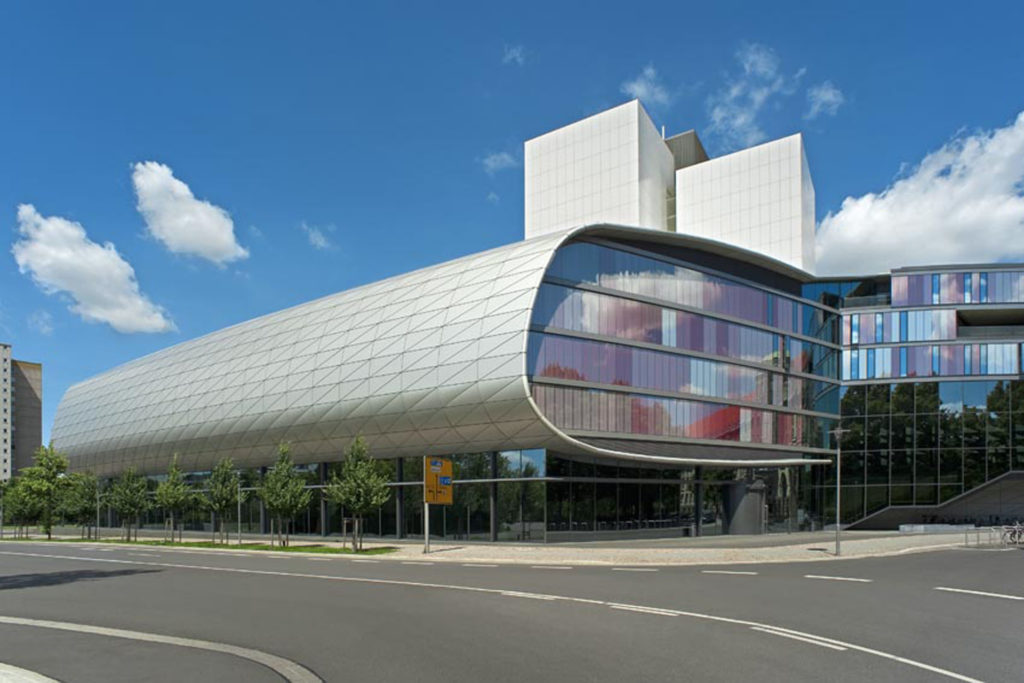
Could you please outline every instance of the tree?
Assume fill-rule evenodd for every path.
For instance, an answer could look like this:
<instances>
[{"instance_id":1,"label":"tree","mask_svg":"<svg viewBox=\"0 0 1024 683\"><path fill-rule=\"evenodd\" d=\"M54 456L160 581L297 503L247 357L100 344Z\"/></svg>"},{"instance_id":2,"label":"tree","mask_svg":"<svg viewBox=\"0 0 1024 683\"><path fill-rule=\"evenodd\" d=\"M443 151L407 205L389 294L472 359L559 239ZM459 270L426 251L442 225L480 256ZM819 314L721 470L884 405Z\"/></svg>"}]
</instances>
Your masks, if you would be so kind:
<instances>
[{"instance_id":1,"label":"tree","mask_svg":"<svg viewBox=\"0 0 1024 683\"><path fill-rule=\"evenodd\" d=\"M308 508L313 494L306 487L306 483L295 467L290 455L290 446L286 443L281 443L278 448L279 458L273 467L268 471L259 488L258 494L272 518L277 521L277 537L279 546L287 546L290 540L290 532L284 527L300 512ZM282 542L282 531L285 535Z\"/></svg>"},{"instance_id":2,"label":"tree","mask_svg":"<svg viewBox=\"0 0 1024 683\"><path fill-rule=\"evenodd\" d=\"M340 478L336 471L325 491L327 498L350 511L357 521L352 540L353 550L362 551L362 517L375 511L388 500L390 493L387 476L381 471L379 463L370 457L365 440L358 435L347 450L345 458L341 466Z\"/></svg>"},{"instance_id":3,"label":"tree","mask_svg":"<svg viewBox=\"0 0 1024 683\"><path fill-rule=\"evenodd\" d=\"M26 527L38 520L40 516L40 508L39 501L32 496L27 494L22 479L18 477L10 480L4 494L4 507L5 513L15 525L15 537L28 535Z\"/></svg>"},{"instance_id":4,"label":"tree","mask_svg":"<svg viewBox=\"0 0 1024 683\"><path fill-rule=\"evenodd\" d=\"M170 541L174 542L176 523L181 515L189 506L193 499L193 493L185 480L181 469L178 465L178 458L176 453L168 471L167 479L158 484L154 496L156 505L170 515Z\"/></svg>"},{"instance_id":5,"label":"tree","mask_svg":"<svg viewBox=\"0 0 1024 683\"><path fill-rule=\"evenodd\" d=\"M134 468L127 468L111 486L109 494L109 503L121 518L126 530L126 540L130 542L133 522L136 528L135 537L137 541L137 535L139 519L151 506L151 501L148 495L148 487L146 478L139 475Z\"/></svg>"},{"instance_id":6,"label":"tree","mask_svg":"<svg viewBox=\"0 0 1024 683\"><path fill-rule=\"evenodd\" d=\"M240 479L232 460L228 457L219 461L214 468L208 481L205 502L207 507L213 512L215 521L219 523L222 539L225 540L224 520L230 511L234 510L240 502L244 502L245 497L240 490ZM214 524L214 541L216 541L216 534L217 528Z\"/></svg>"},{"instance_id":7,"label":"tree","mask_svg":"<svg viewBox=\"0 0 1024 683\"><path fill-rule=\"evenodd\" d=\"M59 509L61 517L65 520L81 527L83 537L92 538L92 529L96 520L96 510L98 499L98 480L93 474L86 472L82 473L76 472L67 475Z\"/></svg>"},{"instance_id":8,"label":"tree","mask_svg":"<svg viewBox=\"0 0 1024 683\"><path fill-rule=\"evenodd\" d=\"M33 466L25 469L21 474L23 493L33 500L39 511L39 522L48 539L52 538L52 529L54 521L57 517L63 489L65 486L64 477L68 467L68 458L55 449L52 444L39 447L35 453Z\"/></svg>"}]
</instances>

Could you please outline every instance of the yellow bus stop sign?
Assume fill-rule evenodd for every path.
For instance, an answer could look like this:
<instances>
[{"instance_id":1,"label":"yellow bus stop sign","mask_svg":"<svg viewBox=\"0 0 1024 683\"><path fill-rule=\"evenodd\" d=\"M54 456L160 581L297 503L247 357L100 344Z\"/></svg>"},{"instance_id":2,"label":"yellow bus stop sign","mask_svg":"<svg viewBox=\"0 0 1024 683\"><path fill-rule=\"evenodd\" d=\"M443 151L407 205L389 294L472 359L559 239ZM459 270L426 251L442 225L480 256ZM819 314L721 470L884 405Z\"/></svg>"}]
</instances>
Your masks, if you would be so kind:
<instances>
[{"instance_id":1,"label":"yellow bus stop sign","mask_svg":"<svg viewBox=\"0 0 1024 683\"><path fill-rule=\"evenodd\" d=\"M429 504L448 505L453 504L452 461L448 458L426 456L424 460L424 502Z\"/></svg>"}]
</instances>

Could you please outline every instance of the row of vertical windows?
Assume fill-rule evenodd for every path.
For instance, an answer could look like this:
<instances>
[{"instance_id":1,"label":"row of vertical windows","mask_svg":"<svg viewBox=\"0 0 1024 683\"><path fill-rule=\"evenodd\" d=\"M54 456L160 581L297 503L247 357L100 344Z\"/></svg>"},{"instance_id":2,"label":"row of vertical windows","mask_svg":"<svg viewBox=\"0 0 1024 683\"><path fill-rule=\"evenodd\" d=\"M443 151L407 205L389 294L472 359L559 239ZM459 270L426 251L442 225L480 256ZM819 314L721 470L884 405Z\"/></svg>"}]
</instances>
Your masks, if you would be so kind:
<instances>
[{"instance_id":1,"label":"row of vertical windows","mask_svg":"<svg viewBox=\"0 0 1024 683\"><path fill-rule=\"evenodd\" d=\"M935 304L1008 303L1024 302L1024 271L994 271L990 272L972 272L896 275L892 276L892 305L897 306L911 306Z\"/></svg>"},{"instance_id":2,"label":"row of vertical windows","mask_svg":"<svg viewBox=\"0 0 1024 683\"><path fill-rule=\"evenodd\" d=\"M599 335L647 343L745 361L836 379L838 372L838 352L830 347L700 315L598 293L546 283L541 286L533 314L533 324L544 327Z\"/></svg>"},{"instance_id":3,"label":"row of vertical windows","mask_svg":"<svg viewBox=\"0 0 1024 683\"><path fill-rule=\"evenodd\" d=\"M531 333L528 354L528 374L533 378L553 378L704 396L714 398L838 413L838 386L830 383L786 376L782 374L720 362L614 344L548 334Z\"/></svg>"},{"instance_id":4,"label":"row of vertical windows","mask_svg":"<svg viewBox=\"0 0 1024 683\"><path fill-rule=\"evenodd\" d=\"M955 344L920 346L908 346L859 349L847 349L842 352L842 377L843 381L879 379L898 377L997 375L1017 374L1020 370L1020 344Z\"/></svg>"},{"instance_id":5,"label":"row of vertical windows","mask_svg":"<svg viewBox=\"0 0 1024 683\"><path fill-rule=\"evenodd\" d=\"M827 448L829 431L835 423L834 419L779 413L773 411L679 399L672 399L597 390L534 384L531 392L542 413L557 426L566 430L713 440L728 442L786 445L813 448Z\"/></svg>"},{"instance_id":6,"label":"row of vertical windows","mask_svg":"<svg viewBox=\"0 0 1024 683\"><path fill-rule=\"evenodd\" d=\"M618 291L660 299L769 326L790 333L798 333L835 343L838 335L837 314L747 285L692 269L674 265L656 259L585 242L564 245L556 253L548 272L549 276L575 283L587 283Z\"/></svg>"},{"instance_id":7,"label":"row of vertical windows","mask_svg":"<svg viewBox=\"0 0 1024 683\"><path fill-rule=\"evenodd\" d=\"M843 314L842 319L842 344L847 345L854 345L882 343L951 340L957 337L957 313L952 309L896 311Z\"/></svg>"}]
</instances>

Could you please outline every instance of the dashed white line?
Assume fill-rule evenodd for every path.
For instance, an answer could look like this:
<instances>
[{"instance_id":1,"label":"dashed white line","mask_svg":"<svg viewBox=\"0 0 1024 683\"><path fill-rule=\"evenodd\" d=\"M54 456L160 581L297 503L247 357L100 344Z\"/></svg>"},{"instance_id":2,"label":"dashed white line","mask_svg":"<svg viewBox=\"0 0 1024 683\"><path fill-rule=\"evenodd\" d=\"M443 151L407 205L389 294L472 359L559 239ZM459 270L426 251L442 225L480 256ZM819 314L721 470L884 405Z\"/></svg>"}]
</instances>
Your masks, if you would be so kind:
<instances>
[{"instance_id":1,"label":"dashed white line","mask_svg":"<svg viewBox=\"0 0 1024 683\"><path fill-rule=\"evenodd\" d=\"M664 616L677 617L681 615L678 611L640 606L624 604L614 603L607 605L612 609Z\"/></svg>"},{"instance_id":2,"label":"dashed white line","mask_svg":"<svg viewBox=\"0 0 1024 683\"><path fill-rule=\"evenodd\" d=\"M935 587L935 590L947 592L958 593L1011 600L1018 601L1024 601L1024 596L1013 595L982 591L944 587Z\"/></svg>"},{"instance_id":3,"label":"dashed white line","mask_svg":"<svg viewBox=\"0 0 1024 683\"><path fill-rule=\"evenodd\" d=\"M508 597L514 597L531 599L545 601L553 601L559 598L555 596L515 591L501 591L501 595Z\"/></svg>"},{"instance_id":4,"label":"dashed white line","mask_svg":"<svg viewBox=\"0 0 1024 683\"><path fill-rule=\"evenodd\" d=\"M406 565L429 566L433 565L433 562L413 561L404 561L400 564Z\"/></svg>"},{"instance_id":5,"label":"dashed white line","mask_svg":"<svg viewBox=\"0 0 1024 683\"><path fill-rule=\"evenodd\" d=\"M707 574L735 575L750 576L754 576L759 574L755 571L741 571L719 570L702 570L702 573Z\"/></svg>"},{"instance_id":6,"label":"dashed white line","mask_svg":"<svg viewBox=\"0 0 1024 683\"><path fill-rule=\"evenodd\" d=\"M547 565L536 565L531 567L531 569L538 569L561 570L569 570L573 568L569 566Z\"/></svg>"},{"instance_id":7,"label":"dashed white line","mask_svg":"<svg viewBox=\"0 0 1024 683\"><path fill-rule=\"evenodd\" d=\"M659 569L650 568L624 567L613 567L611 571L636 572L657 572Z\"/></svg>"},{"instance_id":8,"label":"dashed white line","mask_svg":"<svg viewBox=\"0 0 1024 683\"><path fill-rule=\"evenodd\" d=\"M352 559L351 561L355 563L377 563L381 562L379 560L363 559Z\"/></svg>"},{"instance_id":9,"label":"dashed white line","mask_svg":"<svg viewBox=\"0 0 1024 683\"><path fill-rule=\"evenodd\" d=\"M836 645L813 638L797 635L774 629L754 626L752 630L792 639L803 642L838 651L846 651L848 648Z\"/></svg>"},{"instance_id":10,"label":"dashed white line","mask_svg":"<svg viewBox=\"0 0 1024 683\"><path fill-rule=\"evenodd\" d=\"M823 575L815 575L809 574L804 576L806 579L825 580L862 583L870 583L874 580L869 579L850 577L833 576Z\"/></svg>"},{"instance_id":11,"label":"dashed white line","mask_svg":"<svg viewBox=\"0 0 1024 683\"><path fill-rule=\"evenodd\" d=\"M469 563L468 563L464 563L460 566L466 567L477 568L494 568L499 566L496 564Z\"/></svg>"}]
</instances>

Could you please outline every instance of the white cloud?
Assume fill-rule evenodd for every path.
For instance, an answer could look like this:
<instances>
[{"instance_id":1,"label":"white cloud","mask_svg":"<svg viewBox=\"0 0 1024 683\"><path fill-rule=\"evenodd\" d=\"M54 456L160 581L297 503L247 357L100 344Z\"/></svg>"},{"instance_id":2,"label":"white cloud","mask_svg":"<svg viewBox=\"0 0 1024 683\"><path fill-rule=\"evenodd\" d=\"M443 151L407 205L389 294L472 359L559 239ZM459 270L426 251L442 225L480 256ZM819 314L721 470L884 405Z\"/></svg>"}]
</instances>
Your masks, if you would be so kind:
<instances>
[{"instance_id":1,"label":"white cloud","mask_svg":"<svg viewBox=\"0 0 1024 683\"><path fill-rule=\"evenodd\" d=\"M515 45L505 45L502 62L504 65L513 64L521 66L525 63L526 53L524 46L520 44Z\"/></svg>"},{"instance_id":2,"label":"white cloud","mask_svg":"<svg viewBox=\"0 0 1024 683\"><path fill-rule=\"evenodd\" d=\"M671 96L665 86L660 82L657 72L652 64L648 64L637 77L621 84L620 91L633 98L641 100L645 105L654 107L667 106L671 101Z\"/></svg>"},{"instance_id":3,"label":"white cloud","mask_svg":"<svg viewBox=\"0 0 1024 683\"><path fill-rule=\"evenodd\" d=\"M40 309L30 314L27 321L30 328L43 335L48 336L52 335L54 329L52 316L49 312Z\"/></svg>"},{"instance_id":4,"label":"white cloud","mask_svg":"<svg viewBox=\"0 0 1024 683\"><path fill-rule=\"evenodd\" d=\"M117 251L112 243L98 244L90 240L80 224L56 216L44 217L31 205L20 205L17 212L18 228L21 239L14 244L12 252L21 272L30 274L34 282L47 294L65 293L73 300L69 309L87 321L107 323L120 332L164 332L176 329L163 308L156 305L140 292L133 268Z\"/></svg>"},{"instance_id":5,"label":"white cloud","mask_svg":"<svg viewBox=\"0 0 1024 683\"><path fill-rule=\"evenodd\" d=\"M762 128L758 118L767 103L775 97L793 95L806 69L800 69L790 77L781 71L778 55L771 48L758 44L745 44L735 54L735 58L741 69L741 74L728 80L724 87L708 97L706 105L710 122L708 132L718 137L725 148L730 150L754 145L766 139L766 135Z\"/></svg>"},{"instance_id":6,"label":"white cloud","mask_svg":"<svg viewBox=\"0 0 1024 683\"><path fill-rule=\"evenodd\" d=\"M489 154L483 158L481 162L487 175L493 175L499 171L518 166L518 160L507 152L498 152Z\"/></svg>"},{"instance_id":7,"label":"white cloud","mask_svg":"<svg viewBox=\"0 0 1024 683\"><path fill-rule=\"evenodd\" d=\"M488 193L486 198L489 203L496 204L500 203L500 196L496 192L492 191Z\"/></svg>"},{"instance_id":8,"label":"white cloud","mask_svg":"<svg viewBox=\"0 0 1024 683\"><path fill-rule=\"evenodd\" d=\"M304 222L298 226L306 235L310 245L319 250L327 250L332 248L333 246L324 230L315 226L311 226ZM334 226L329 226L325 229L330 232L334 232Z\"/></svg>"},{"instance_id":9,"label":"white cloud","mask_svg":"<svg viewBox=\"0 0 1024 683\"><path fill-rule=\"evenodd\" d=\"M132 178L137 198L137 208L143 216L150 234L164 244L171 252L197 256L219 265L248 257L249 252L236 241L233 222L226 211L206 201L195 198L188 185L174 177L173 172L168 166L157 162L149 161L134 164Z\"/></svg>"},{"instance_id":10,"label":"white cloud","mask_svg":"<svg viewBox=\"0 0 1024 683\"><path fill-rule=\"evenodd\" d=\"M913 170L894 181L883 191L845 199L837 213L829 213L820 224L817 236L817 263L819 272L841 274L882 272L895 267L948 263L971 263L1024 259L1024 111L1010 125L993 130L958 136L927 156Z\"/></svg>"},{"instance_id":11,"label":"white cloud","mask_svg":"<svg viewBox=\"0 0 1024 683\"><path fill-rule=\"evenodd\" d=\"M823 114L834 116L841 105L845 104L845 97L839 88L827 80L820 84L807 89L808 110L803 117L808 120L812 120Z\"/></svg>"}]
</instances>

